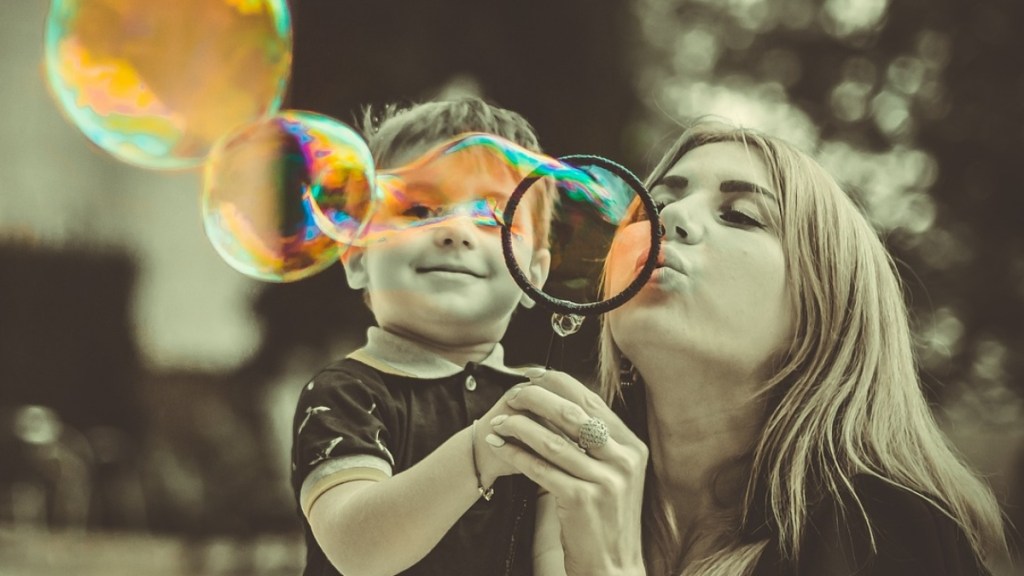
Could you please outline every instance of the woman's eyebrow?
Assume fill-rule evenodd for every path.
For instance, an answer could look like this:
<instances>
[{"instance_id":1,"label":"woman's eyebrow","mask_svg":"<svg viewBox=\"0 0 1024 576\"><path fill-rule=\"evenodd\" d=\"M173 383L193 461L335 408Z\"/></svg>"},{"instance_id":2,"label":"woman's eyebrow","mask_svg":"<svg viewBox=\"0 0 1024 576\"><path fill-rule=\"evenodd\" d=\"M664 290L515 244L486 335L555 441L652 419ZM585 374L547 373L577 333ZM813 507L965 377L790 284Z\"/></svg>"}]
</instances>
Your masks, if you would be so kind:
<instances>
[{"instance_id":1,"label":"woman's eyebrow","mask_svg":"<svg viewBox=\"0 0 1024 576\"><path fill-rule=\"evenodd\" d=\"M674 190L680 191L685 189L688 185L689 181L686 177L678 175L666 175L655 183L654 186L665 186Z\"/></svg>"},{"instance_id":2,"label":"woman's eyebrow","mask_svg":"<svg viewBox=\"0 0 1024 576\"><path fill-rule=\"evenodd\" d=\"M778 202L776 195L762 186L750 182L737 180L725 180L721 182L720 191L724 193L757 193Z\"/></svg>"}]
</instances>

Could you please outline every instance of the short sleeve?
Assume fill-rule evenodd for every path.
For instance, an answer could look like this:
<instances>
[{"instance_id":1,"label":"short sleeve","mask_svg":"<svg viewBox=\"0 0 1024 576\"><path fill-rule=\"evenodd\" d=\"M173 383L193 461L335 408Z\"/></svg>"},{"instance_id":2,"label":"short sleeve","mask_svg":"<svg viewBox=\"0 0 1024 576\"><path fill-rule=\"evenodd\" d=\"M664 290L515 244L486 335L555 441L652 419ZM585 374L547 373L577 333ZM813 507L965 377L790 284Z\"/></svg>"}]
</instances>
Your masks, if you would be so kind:
<instances>
[{"instance_id":1,"label":"short sleeve","mask_svg":"<svg viewBox=\"0 0 1024 576\"><path fill-rule=\"evenodd\" d=\"M296 407L293 424L292 483L303 512L308 515L309 509L317 497L331 487L353 480L379 480L391 476L395 462L388 445L394 426L394 404L387 389L377 375L369 371L363 372L343 363L319 373L302 389Z\"/></svg>"}]
</instances>

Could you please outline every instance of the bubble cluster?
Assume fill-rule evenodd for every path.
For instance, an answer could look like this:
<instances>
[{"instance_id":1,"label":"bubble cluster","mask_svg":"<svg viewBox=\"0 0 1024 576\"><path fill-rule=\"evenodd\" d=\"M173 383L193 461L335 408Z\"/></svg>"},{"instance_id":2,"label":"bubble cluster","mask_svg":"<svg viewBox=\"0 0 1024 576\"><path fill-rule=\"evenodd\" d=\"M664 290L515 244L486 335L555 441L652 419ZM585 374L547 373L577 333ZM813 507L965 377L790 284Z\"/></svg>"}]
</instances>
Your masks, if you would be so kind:
<instances>
[{"instance_id":1,"label":"bubble cluster","mask_svg":"<svg viewBox=\"0 0 1024 576\"><path fill-rule=\"evenodd\" d=\"M267 282L290 282L316 274L344 256L344 251L386 239L390 235L465 217L477 226L499 228L512 239L506 249L506 260L548 247L552 254L552 268L545 291L579 303L597 300L601 265L615 231L641 186L628 171L597 157L552 158L491 134L469 133L437 144L403 164L378 171L365 141L347 125L327 116L299 110L279 110L289 76L292 57L292 32L287 0L52 0L45 31L45 68L51 92L65 115L96 145L123 162L147 169L180 169L205 165L200 207L206 232L217 253L237 271Z\"/></svg>"},{"instance_id":2,"label":"bubble cluster","mask_svg":"<svg viewBox=\"0 0 1024 576\"><path fill-rule=\"evenodd\" d=\"M279 108L290 72L292 49L290 14L285 0L177 0L173 2L138 0L52 0L45 31L45 68L50 91L68 119L98 146L123 162L150 169L175 169L199 166L218 139L242 124L275 112Z\"/></svg>"},{"instance_id":3,"label":"bubble cluster","mask_svg":"<svg viewBox=\"0 0 1024 576\"><path fill-rule=\"evenodd\" d=\"M331 264L343 250L381 241L404 231L433 226L454 218L466 218L479 227L507 227L513 239L509 250L520 262L535 249L551 249L552 267L546 291L558 297L584 303L599 300L597 286L603 259L619 224L637 195L635 184L592 157L573 157L571 163L537 153L494 135L473 132L436 145L402 165L377 172L366 144L359 135L338 120L310 112L288 110L240 129L218 144L207 162L202 200L203 216L208 236L221 256L240 272L263 280L284 282L308 277ZM518 195L519 210L506 211L512 196Z\"/></svg>"}]
</instances>

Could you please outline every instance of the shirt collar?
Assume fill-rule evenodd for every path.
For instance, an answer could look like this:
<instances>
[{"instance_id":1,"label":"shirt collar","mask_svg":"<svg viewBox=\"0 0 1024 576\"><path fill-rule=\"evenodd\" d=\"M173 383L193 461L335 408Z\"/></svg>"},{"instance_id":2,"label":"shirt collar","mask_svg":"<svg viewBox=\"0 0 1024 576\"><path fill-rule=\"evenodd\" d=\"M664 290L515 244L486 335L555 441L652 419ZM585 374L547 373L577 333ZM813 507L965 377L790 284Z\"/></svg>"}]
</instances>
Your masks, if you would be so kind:
<instances>
[{"instance_id":1,"label":"shirt collar","mask_svg":"<svg viewBox=\"0 0 1024 576\"><path fill-rule=\"evenodd\" d=\"M386 374L423 379L433 379L449 377L461 373L465 368L454 363L425 348L412 340L386 331L373 325L367 332L367 343L361 348L349 354L348 358L358 361ZM519 371L505 366L503 346L497 342L489 355L478 364L506 374L521 375Z\"/></svg>"}]
</instances>

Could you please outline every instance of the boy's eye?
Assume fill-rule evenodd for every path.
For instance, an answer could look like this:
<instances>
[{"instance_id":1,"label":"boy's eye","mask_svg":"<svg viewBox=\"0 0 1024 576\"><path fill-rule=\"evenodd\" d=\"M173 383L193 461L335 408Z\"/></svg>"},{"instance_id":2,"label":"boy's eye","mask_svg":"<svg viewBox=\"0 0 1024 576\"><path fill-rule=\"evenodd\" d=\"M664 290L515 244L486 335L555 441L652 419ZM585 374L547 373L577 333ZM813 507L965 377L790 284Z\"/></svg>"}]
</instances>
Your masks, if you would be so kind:
<instances>
[{"instance_id":1,"label":"boy's eye","mask_svg":"<svg viewBox=\"0 0 1024 576\"><path fill-rule=\"evenodd\" d=\"M420 219L425 219L434 215L435 210L426 205L420 204L413 204L406 208L401 214L403 216Z\"/></svg>"}]
</instances>

